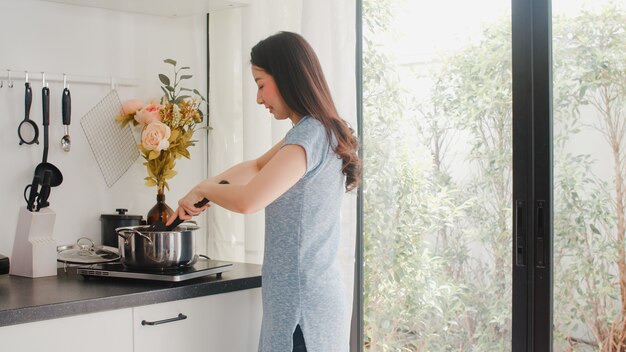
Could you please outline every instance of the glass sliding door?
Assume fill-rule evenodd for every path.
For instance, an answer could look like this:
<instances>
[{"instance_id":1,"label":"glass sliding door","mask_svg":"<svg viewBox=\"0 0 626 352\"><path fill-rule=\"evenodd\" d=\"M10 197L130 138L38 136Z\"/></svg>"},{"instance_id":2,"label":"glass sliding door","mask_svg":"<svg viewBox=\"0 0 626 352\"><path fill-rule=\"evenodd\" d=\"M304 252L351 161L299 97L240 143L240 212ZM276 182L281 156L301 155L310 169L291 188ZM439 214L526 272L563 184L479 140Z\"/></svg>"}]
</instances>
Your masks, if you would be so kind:
<instances>
[{"instance_id":1,"label":"glass sliding door","mask_svg":"<svg viewBox=\"0 0 626 352\"><path fill-rule=\"evenodd\" d=\"M363 114L362 118L364 170L363 181L363 351L511 351L512 327L512 90L511 2L498 0L473 1L459 0L419 1L362 0L363 52Z\"/></svg>"},{"instance_id":2,"label":"glass sliding door","mask_svg":"<svg viewBox=\"0 0 626 352\"><path fill-rule=\"evenodd\" d=\"M624 237L626 226L625 212L626 198L626 12L626 0L552 0L553 25L554 97L554 137L552 142L554 153L554 324L553 348L558 352L609 352L626 351L626 245Z\"/></svg>"}]
</instances>

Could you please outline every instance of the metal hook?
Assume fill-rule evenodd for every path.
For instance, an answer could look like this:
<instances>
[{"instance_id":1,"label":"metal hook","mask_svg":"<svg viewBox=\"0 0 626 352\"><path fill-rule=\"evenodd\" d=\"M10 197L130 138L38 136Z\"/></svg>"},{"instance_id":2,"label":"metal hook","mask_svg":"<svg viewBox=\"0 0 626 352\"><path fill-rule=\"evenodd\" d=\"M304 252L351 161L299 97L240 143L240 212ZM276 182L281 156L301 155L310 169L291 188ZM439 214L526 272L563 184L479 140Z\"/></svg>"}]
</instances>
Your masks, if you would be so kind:
<instances>
[{"instance_id":1,"label":"metal hook","mask_svg":"<svg viewBox=\"0 0 626 352\"><path fill-rule=\"evenodd\" d=\"M25 83L29 83L29 76L28 71L25 71Z\"/></svg>"},{"instance_id":2,"label":"metal hook","mask_svg":"<svg viewBox=\"0 0 626 352\"><path fill-rule=\"evenodd\" d=\"M114 77L111 76L110 79L111 90L115 90L115 84Z\"/></svg>"},{"instance_id":3,"label":"metal hook","mask_svg":"<svg viewBox=\"0 0 626 352\"><path fill-rule=\"evenodd\" d=\"M63 87L64 89L67 88L67 77L65 73L63 73Z\"/></svg>"},{"instance_id":4,"label":"metal hook","mask_svg":"<svg viewBox=\"0 0 626 352\"><path fill-rule=\"evenodd\" d=\"M45 72L42 72L42 87L48 87L48 84L45 79Z\"/></svg>"},{"instance_id":5,"label":"metal hook","mask_svg":"<svg viewBox=\"0 0 626 352\"><path fill-rule=\"evenodd\" d=\"M13 82L11 78L11 71L7 69L8 75L8 80L7 85L9 88L13 88Z\"/></svg>"}]
</instances>

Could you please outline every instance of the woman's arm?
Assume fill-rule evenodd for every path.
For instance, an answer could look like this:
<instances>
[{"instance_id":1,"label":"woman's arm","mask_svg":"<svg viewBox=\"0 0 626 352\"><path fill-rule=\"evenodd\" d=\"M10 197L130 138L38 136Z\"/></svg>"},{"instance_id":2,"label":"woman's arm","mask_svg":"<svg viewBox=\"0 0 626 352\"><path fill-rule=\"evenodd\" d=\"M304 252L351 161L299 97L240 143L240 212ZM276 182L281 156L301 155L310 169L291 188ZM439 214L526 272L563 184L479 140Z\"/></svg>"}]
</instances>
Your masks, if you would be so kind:
<instances>
[{"instance_id":1,"label":"woman's arm","mask_svg":"<svg viewBox=\"0 0 626 352\"><path fill-rule=\"evenodd\" d=\"M282 141L256 160L242 163L210 179L205 180L197 185L184 197L179 202L179 207L173 216L168 220L168 224L177 216L184 220L189 219L205 210L208 206L200 208L195 208L194 204L204 198L229 210L241 213L252 213L264 208L292 187L304 174L306 170L306 153L300 145L288 145L284 146ZM228 180L232 184L217 184L221 179Z\"/></svg>"},{"instance_id":2,"label":"woman's arm","mask_svg":"<svg viewBox=\"0 0 626 352\"><path fill-rule=\"evenodd\" d=\"M245 161L236 165L217 175L208 179L208 182L218 183L222 180L227 180L232 184L237 184L239 185L246 184L259 173L259 172L278 151L284 143L283 139L258 158L253 160Z\"/></svg>"}]
</instances>

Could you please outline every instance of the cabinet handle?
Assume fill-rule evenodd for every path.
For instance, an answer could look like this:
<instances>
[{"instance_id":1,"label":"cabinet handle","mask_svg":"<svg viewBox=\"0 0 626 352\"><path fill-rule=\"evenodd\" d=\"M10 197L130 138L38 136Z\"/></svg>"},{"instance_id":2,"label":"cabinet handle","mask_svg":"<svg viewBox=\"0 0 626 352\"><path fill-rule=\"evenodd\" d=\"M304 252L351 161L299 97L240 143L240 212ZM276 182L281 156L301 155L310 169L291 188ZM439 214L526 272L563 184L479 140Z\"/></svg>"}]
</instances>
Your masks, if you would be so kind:
<instances>
[{"instance_id":1,"label":"cabinet handle","mask_svg":"<svg viewBox=\"0 0 626 352\"><path fill-rule=\"evenodd\" d=\"M187 316L181 313L179 313L177 317L162 320L154 321L150 321L142 320L141 324L145 326L145 325L149 325L151 326L156 325L173 322L187 319Z\"/></svg>"}]
</instances>

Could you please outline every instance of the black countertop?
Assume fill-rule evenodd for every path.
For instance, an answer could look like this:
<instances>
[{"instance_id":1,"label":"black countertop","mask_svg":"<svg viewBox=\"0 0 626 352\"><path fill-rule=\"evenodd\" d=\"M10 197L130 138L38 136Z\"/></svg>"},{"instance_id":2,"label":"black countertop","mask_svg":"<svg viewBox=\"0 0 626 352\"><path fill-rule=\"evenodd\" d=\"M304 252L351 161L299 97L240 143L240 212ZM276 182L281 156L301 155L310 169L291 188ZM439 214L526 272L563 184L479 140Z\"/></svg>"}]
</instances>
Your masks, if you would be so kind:
<instances>
[{"instance_id":1,"label":"black countertop","mask_svg":"<svg viewBox=\"0 0 626 352\"><path fill-rule=\"evenodd\" d=\"M261 287L261 265L234 263L232 270L223 273L220 279L214 275L176 283L132 279L106 278L92 278L86 279L76 273L76 268L68 268L66 273L61 267L57 276L34 278L27 278L0 274L0 327L5 326L109 310L120 309L217 294Z\"/></svg>"}]
</instances>

